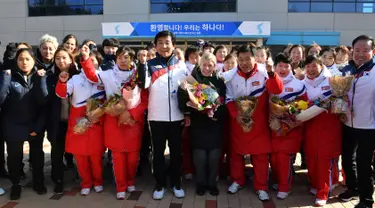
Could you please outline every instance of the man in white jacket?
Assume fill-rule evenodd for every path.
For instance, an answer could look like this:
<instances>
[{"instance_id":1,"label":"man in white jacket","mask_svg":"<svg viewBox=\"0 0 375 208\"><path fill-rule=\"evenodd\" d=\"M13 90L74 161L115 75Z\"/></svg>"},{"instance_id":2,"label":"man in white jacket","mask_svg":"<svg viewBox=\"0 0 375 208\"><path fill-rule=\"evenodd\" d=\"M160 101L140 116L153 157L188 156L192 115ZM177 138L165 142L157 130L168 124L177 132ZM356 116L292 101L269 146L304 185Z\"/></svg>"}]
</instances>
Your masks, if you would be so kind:
<instances>
[{"instance_id":1,"label":"man in white jacket","mask_svg":"<svg viewBox=\"0 0 375 208\"><path fill-rule=\"evenodd\" d=\"M354 208L370 208L374 202L372 196L374 191L372 173L372 161L375 148L375 81L375 46L374 39L366 35L362 35L354 39L352 44L353 48L353 60L348 66L343 69L343 74L351 74L355 76L352 87L348 92L348 96L351 107L350 112L347 113L347 119L343 131L342 163L346 177L346 182L348 190L342 194L340 194L340 198L345 201L349 201L359 195L361 201Z\"/></svg>"},{"instance_id":2,"label":"man in white jacket","mask_svg":"<svg viewBox=\"0 0 375 208\"><path fill-rule=\"evenodd\" d=\"M176 198L181 198L185 196L184 192L181 188L182 150L182 122L184 118L183 113L178 109L177 91L179 84L187 75L186 66L184 62L178 60L173 53L175 48L176 40L174 34L168 31L162 31L157 34L154 41L157 53L155 58L149 61L145 64L140 64L138 74L140 81L140 85L149 90L148 119L151 131L153 150L153 173L156 181L156 185L153 198L159 200L164 197L166 185L166 173L164 153L167 139L170 153L170 166L168 169L170 172L170 180L172 189Z\"/></svg>"}]
</instances>

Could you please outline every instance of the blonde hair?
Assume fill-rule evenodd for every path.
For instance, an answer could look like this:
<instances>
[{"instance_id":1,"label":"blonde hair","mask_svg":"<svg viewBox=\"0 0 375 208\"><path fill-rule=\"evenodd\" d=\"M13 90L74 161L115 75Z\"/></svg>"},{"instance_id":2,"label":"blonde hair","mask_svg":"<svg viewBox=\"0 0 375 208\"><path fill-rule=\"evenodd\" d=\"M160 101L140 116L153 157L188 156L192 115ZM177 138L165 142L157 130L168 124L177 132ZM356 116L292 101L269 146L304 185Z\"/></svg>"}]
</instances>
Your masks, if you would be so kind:
<instances>
[{"instance_id":1,"label":"blonde hair","mask_svg":"<svg viewBox=\"0 0 375 208\"><path fill-rule=\"evenodd\" d=\"M40 43L39 46L40 47L45 43L49 42L52 43L55 48L56 49L57 49L59 44L58 45L58 41L57 38L48 34L46 34L42 36L39 40Z\"/></svg>"},{"instance_id":2,"label":"blonde hair","mask_svg":"<svg viewBox=\"0 0 375 208\"><path fill-rule=\"evenodd\" d=\"M215 69L216 67L217 60L215 55L211 53L205 52L207 53L204 53L201 57L199 65L201 66L206 61L212 61L215 65Z\"/></svg>"}]
</instances>

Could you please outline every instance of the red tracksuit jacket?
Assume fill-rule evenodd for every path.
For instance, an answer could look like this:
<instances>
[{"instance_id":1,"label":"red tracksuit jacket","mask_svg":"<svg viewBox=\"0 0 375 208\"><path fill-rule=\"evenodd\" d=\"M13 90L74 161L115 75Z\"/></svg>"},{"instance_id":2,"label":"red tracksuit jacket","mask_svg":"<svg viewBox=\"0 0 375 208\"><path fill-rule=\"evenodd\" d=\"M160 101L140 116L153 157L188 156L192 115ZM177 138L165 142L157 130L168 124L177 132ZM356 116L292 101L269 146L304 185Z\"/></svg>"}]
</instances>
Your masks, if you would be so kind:
<instances>
[{"instance_id":1,"label":"red tracksuit jacket","mask_svg":"<svg viewBox=\"0 0 375 208\"><path fill-rule=\"evenodd\" d=\"M231 70L237 70L237 74L232 79L226 83L227 89L226 101L230 116L230 127L231 149L234 153L243 154L266 154L271 152L271 134L269 126L269 119L268 106L269 98L268 93L275 94L281 93L283 89L283 85L282 81L276 73L270 78L265 70L258 70L256 63L254 69L247 77L239 68ZM258 98L258 102L252 117L254 123L250 132L243 132L242 128L236 120L238 113L236 105L234 101L241 96L254 96Z\"/></svg>"}]
</instances>

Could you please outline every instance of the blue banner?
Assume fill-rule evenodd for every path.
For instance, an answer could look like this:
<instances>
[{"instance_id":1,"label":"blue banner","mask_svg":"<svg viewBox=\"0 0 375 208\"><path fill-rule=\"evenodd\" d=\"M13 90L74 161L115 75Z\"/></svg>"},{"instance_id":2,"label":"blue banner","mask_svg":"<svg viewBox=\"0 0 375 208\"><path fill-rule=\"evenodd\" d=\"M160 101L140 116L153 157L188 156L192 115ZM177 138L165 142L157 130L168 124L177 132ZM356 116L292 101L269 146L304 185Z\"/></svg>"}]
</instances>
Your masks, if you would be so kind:
<instances>
[{"instance_id":1,"label":"blue banner","mask_svg":"<svg viewBox=\"0 0 375 208\"><path fill-rule=\"evenodd\" d=\"M177 37L268 37L270 34L270 22L257 22L246 21L242 22L133 22L111 23L102 23L102 31L104 37L116 37L120 38L139 37L154 37L158 32L166 30L173 32Z\"/></svg>"}]
</instances>

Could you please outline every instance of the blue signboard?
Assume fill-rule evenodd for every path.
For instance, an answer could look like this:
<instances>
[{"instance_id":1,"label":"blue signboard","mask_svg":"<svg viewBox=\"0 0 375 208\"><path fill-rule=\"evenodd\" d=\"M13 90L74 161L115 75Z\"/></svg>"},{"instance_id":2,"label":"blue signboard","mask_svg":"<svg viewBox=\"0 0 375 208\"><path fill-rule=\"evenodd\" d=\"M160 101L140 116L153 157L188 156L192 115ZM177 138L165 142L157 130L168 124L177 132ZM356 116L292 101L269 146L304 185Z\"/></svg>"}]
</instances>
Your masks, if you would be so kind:
<instances>
[{"instance_id":1,"label":"blue signboard","mask_svg":"<svg viewBox=\"0 0 375 208\"><path fill-rule=\"evenodd\" d=\"M179 37L229 37L268 37L270 34L270 22L265 21L261 22L257 21L244 21L242 22L130 22L108 23L102 23L102 31L103 37L107 38L114 37L118 38L153 37L159 32L165 30L169 30Z\"/></svg>"}]
</instances>

